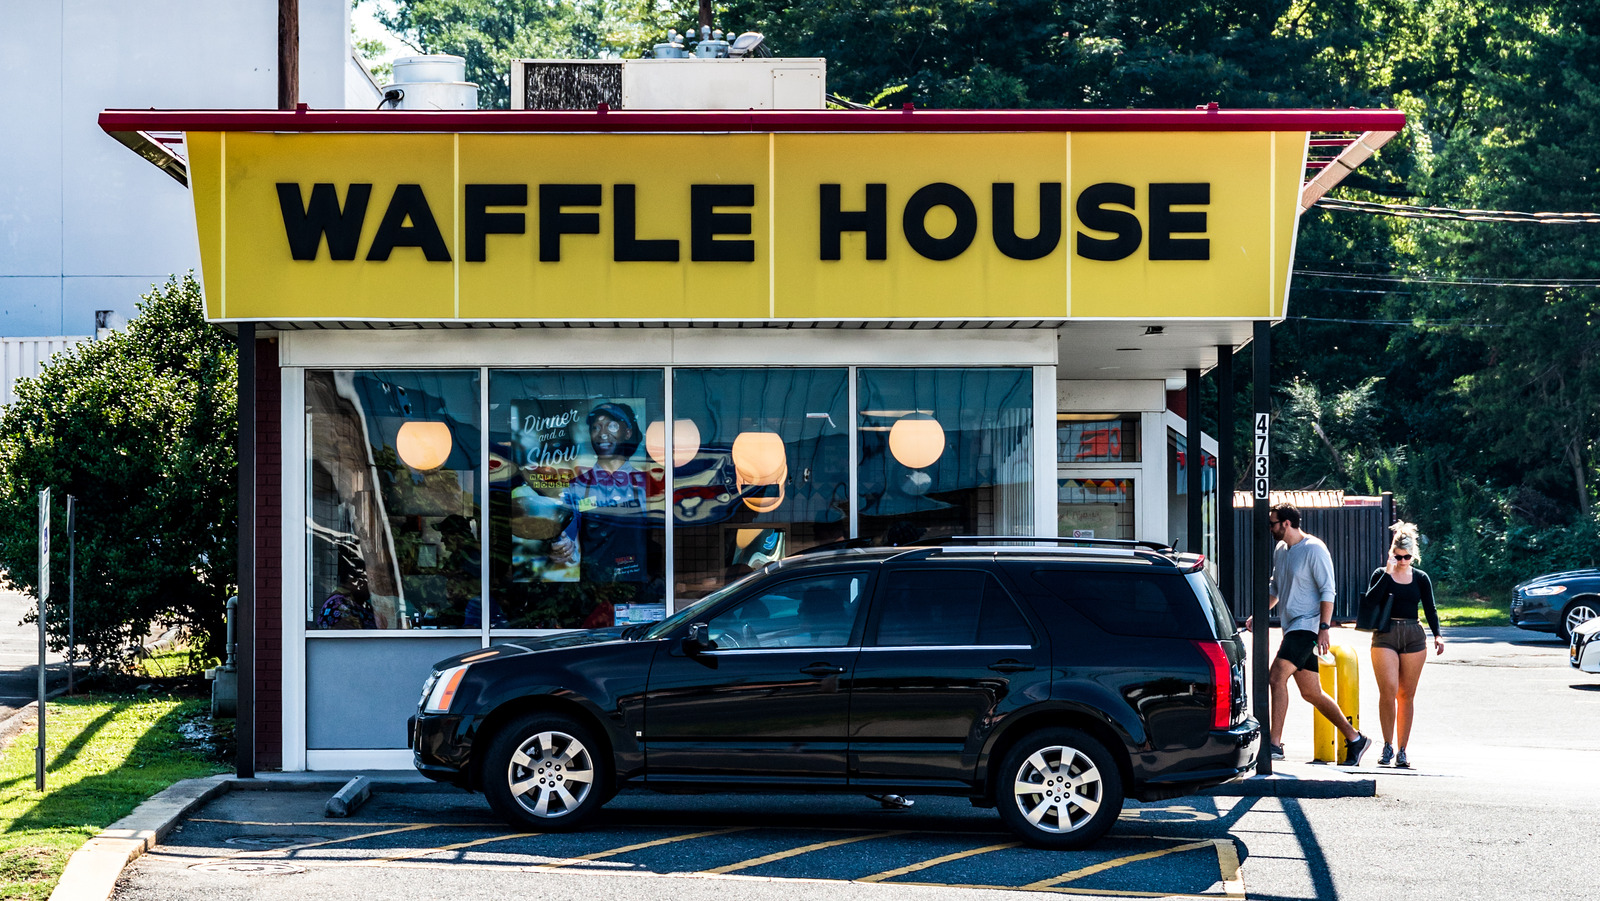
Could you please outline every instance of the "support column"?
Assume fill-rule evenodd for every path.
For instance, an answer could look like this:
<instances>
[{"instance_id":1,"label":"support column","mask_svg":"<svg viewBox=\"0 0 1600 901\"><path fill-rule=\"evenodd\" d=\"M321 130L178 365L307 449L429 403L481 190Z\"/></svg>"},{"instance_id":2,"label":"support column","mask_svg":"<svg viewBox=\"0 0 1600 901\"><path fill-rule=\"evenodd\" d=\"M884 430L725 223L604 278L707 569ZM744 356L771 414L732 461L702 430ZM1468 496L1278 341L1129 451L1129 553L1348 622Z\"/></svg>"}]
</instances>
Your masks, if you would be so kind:
<instances>
[{"instance_id":1,"label":"support column","mask_svg":"<svg viewBox=\"0 0 1600 901\"><path fill-rule=\"evenodd\" d=\"M1233 570L1237 561L1234 530L1233 486L1237 482L1233 440L1235 432L1233 386L1234 382L1233 349L1231 345L1217 346L1217 364L1214 375L1218 391L1217 423L1219 433L1216 437L1218 444L1217 488L1218 504L1216 521L1217 537L1216 574L1218 582L1231 608L1237 611Z\"/></svg>"},{"instance_id":2,"label":"support column","mask_svg":"<svg viewBox=\"0 0 1600 901\"><path fill-rule=\"evenodd\" d=\"M1269 584L1273 543L1268 525L1269 495L1259 490L1253 490L1254 498L1252 516L1255 545L1252 608L1254 623L1252 650L1252 684L1254 714L1262 729L1263 739L1257 766L1258 774L1269 775L1273 772L1270 745L1270 713L1268 677L1269 657ZM1254 418L1270 417L1270 322L1259 320L1254 323L1252 343ZM1252 484L1267 477L1267 472L1253 472Z\"/></svg>"},{"instance_id":3,"label":"support column","mask_svg":"<svg viewBox=\"0 0 1600 901\"><path fill-rule=\"evenodd\" d=\"M1201 399L1201 370L1197 368L1186 369L1186 500L1186 552L1200 554L1204 551L1203 494L1203 463Z\"/></svg>"},{"instance_id":4,"label":"support column","mask_svg":"<svg viewBox=\"0 0 1600 901\"><path fill-rule=\"evenodd\" d=\"M237 381L237 451L238 473L237 524L237 588L239 601L236 611L237 623L235 632L238 682L236 732L236 772L240 778L253 778L255 774L255 630L256 467L255 404L256 344L254 324L246 323L238 326Z\"/></svg>"}]
</instances>

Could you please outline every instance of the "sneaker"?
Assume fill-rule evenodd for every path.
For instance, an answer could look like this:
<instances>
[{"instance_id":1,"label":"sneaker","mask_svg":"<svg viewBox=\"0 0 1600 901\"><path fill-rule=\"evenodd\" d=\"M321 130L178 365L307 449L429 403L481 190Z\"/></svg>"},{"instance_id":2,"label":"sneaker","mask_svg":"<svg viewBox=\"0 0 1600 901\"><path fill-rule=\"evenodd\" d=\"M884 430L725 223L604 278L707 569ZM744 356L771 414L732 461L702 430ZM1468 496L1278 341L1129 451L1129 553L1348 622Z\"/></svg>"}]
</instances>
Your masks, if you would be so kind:
<instances>
[{"instance_id":1,"label":"sneaker","mask_svg":"<svg viewBox=\"0 0 1600 901\"><path fill-rule=\"evenodd\" d=\"M1271 759L1276 760L1285 760L1285 754L1283 746L1279 744L1269 744Z\"/></svg>"},{"instance_id":2,"label":"sneaker","mask_svg":"<svg viewBox=\"0 0 1600 901\"><path fill-rule=\"evenodd\" d=\"M1358 733L1357 738L1348 742L1346 758L1339 765L1346 766L1359 766L1361 758L1371 745L1371 739L1362 734Z\"/></svg>"},{"instance_id":3,"label":"sneaker","mask_svg":"<svg viewBox=\"0 0 1600 901\"><path fill-rule=\"evenodd\" d=\"M1403 748L1399 750L1395 763L1395 768L1410 768L1409 762L1407 758L1406 750Z\"/></svg>"},{"instance_id":4,"label":"sneaker","mask_svg":"<svg viewBox=\"0 0 1600 901\"><path fill-rule=\"evenodd\" d=\"M1394 747L1389 743L1385 743L1382 750L1378 764L1380 766L1389 766L1394 759L1395 753Z\"/></svg>"}]
</instances>

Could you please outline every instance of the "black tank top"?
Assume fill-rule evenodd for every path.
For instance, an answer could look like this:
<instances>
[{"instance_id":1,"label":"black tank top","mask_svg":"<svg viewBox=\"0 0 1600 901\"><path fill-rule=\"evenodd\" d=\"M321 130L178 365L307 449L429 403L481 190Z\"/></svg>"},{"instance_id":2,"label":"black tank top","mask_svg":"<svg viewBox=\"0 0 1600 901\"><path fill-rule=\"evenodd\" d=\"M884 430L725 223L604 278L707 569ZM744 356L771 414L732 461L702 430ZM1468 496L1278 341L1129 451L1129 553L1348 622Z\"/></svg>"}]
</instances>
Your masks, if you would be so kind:
<instances>
[{"instance_id":1,"label":"black tank top","mask_svg":"<svg viewBox=\"0 0 1600 901\"><path fill-rule=\"evenodd\" d=\"M1421 594L1417 578L1414 576L1409 583L1402 584L1390 579L1392 587L1391 592L1393 599L1391 616L1396 619L1416 621L1418 617Z\"/></svg>"}]
</instances>

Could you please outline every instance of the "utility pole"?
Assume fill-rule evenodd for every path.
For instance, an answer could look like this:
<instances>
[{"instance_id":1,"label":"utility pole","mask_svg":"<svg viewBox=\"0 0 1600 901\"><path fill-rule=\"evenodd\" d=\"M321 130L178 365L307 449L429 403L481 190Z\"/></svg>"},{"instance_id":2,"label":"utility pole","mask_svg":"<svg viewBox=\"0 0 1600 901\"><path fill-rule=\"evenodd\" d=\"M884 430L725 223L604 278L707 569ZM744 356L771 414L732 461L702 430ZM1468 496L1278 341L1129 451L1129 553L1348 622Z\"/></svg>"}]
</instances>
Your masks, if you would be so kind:
<instances>
[{"instance_id":1,"label":"utility pole","mask_svg":"<svg viewBox=\"0 0 1600 901\"><path fill-rule=\"evenodd\" d=\"M278 0L278 108L282 110L294 110L298 102L298 72L299 38L298 28L299 0Z\"/></svg>"}]
</instances>

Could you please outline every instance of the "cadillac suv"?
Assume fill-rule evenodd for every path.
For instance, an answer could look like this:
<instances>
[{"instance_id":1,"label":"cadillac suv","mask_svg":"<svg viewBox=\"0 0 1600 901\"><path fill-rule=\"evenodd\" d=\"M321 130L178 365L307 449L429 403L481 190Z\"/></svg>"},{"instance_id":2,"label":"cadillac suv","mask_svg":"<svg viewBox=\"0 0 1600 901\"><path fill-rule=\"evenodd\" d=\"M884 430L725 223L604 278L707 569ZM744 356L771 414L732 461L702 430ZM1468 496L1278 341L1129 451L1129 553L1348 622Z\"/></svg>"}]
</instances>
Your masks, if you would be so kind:
<instances>
[{"instance_id":1,"label":"cadillac suv","mask_svg":"<svg viewBox=\"0 0 1600 901\"><path fill-rule=\"evenodd\" d=\"M682 792L801 790L967 796L979 807L994 807L1013 832L1038 847L1068 848L1091 844L1115 823L1125 797L1164 800L1239 778L1254 766L1261 733L1245 702L1244 641L1200 558L1148 543L1014 538L957 538L918 547L819 549L771 564L657 623L519 639L441 661L430 676L408 730L416 768L430 778L484 793L496 812L517 827L545 831L577 828L623 786Z\"/></svg>"}]
</instances>

